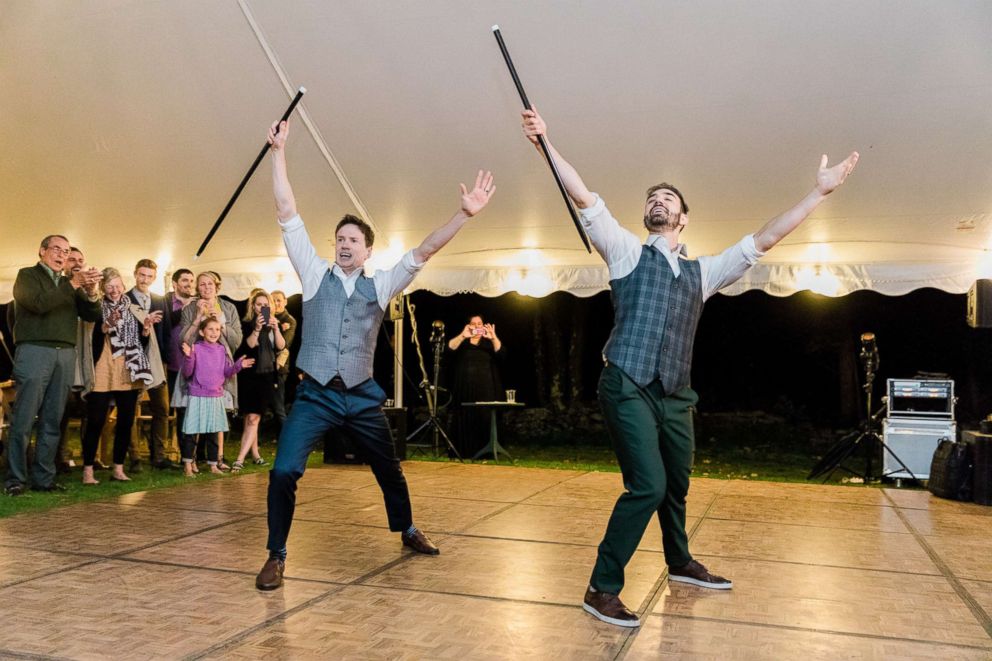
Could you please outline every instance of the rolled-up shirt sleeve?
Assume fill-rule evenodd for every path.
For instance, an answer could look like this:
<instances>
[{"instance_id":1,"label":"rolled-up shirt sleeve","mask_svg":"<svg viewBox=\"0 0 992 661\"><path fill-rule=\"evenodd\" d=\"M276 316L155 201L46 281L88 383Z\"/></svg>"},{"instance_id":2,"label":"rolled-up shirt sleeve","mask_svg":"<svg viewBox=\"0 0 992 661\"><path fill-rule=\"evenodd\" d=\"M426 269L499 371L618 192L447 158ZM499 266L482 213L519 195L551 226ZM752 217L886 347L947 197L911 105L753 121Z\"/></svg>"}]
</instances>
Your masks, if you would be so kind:
<instances>
[{"instance_id":1,"label":"rolled-up shirt sleeve","mask_svg":"<svg viewBox=\"0 0 992 661\"><path fill-rule=\"evenodd\" d=\"M418 264L411 249L390 269L376 271L373 277L379 304L383 310L387 309L390 300L405 289L409 285L424 266L424 262Z\"/></svg>"},{"instance_id":2,"label":"rolled-up shirt sleeve","mask_svg":"<svg viewBox=\"0 0 992 661\"><path fill-rule=\"evenodd\" d=\"M607 264L611 280L621 278L632 272L637 265L640 258L642 243L634 234L623 228L610 212L602 198L595 194L596 200L592 206L580 210L580 221L594 247Z\"/></svg>"},{"instance_id":3,"label":"rolled-up shirt sleeve","mask_svg":"<svg viewBox=\"0 0 992 661\"><path fill-rule=\"evenodd\" d=\"M721 289L735 282L765 254L757 249L753 235L749 234L745 236L737 243L731 246L718 255L699 257L703 294L704 301Z\"/></svg>"},{"instance_id":4,"label":"rolled-up shirt sleeve","mask_svg":"<svg viewBox=\"0 0 992 661\"><path fill-rule=\"evenodd\" d=\"M303 300L308 300L316 294L324 276L329 269L328 262L318 256L301 217L297 214L285 222L279 221L282 231L283 240L290 260L301 281Z\"/></svg>"}]
</instances>

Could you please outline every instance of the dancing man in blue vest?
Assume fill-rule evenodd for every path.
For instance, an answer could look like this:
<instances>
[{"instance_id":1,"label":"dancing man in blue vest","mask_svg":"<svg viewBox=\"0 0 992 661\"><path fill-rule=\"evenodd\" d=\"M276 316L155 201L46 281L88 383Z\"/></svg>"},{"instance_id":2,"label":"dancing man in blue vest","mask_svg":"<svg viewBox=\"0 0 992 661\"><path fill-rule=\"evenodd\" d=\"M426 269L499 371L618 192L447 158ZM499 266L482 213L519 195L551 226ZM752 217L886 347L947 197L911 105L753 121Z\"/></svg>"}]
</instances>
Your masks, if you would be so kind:
<instances>
[{"instance_id":1,"label":"dancing man in blue vest","mask_svg":"<svg viewBox=\"0 0 992 661\"><path fill-rule=\"evenodd\" d=\"M296 391L295 403L280 435L277 456L270 474L268 494L268 559L255 580L258 590L273 590L282 585L286 556L286 544L294 513L296 485L303 474L310 451L328 430L345 431L361 446L382 491L390 530L401 533L402 543L420 554L437 555L440 551L425 534L414 525L408 488L382 409L386 394L371 377L377 336L388 302L410 284L428 259L448 243L466 223L486 206L495 190L492 173L480 171L471 191L461 184L461 207L449 221L430 234L418 247L406 253L393 268L366 277L363 265L371 254L374 236L371 226L359 218L348 214L337 224L335 258L332 266L317 255L297 209L287 172L285 146L289 131L286 122L271 125L268 136L272 154L273 184L278 218L288 255L303 285L303 335L296 366L306 374Z\"/></svg>"},{"instance_id":2,"label":"dancing man in blue vest","mask_svg":"<svg viewBox=\"0 0 992 661\"><path fill-rule=\"evenodd\" d=\"M548 143L569 195L579 209L583 227L608 267L615 322L603 352L606 363L599 381L598 396L623 475L625 490L617 501L607 527L584 600L584 609L599 619L623 627L639 627L639 618L618 598L624 584L624 571L653 515L659 516L669 580L705 588L731 589L732 581L711 573L690 555L685 525L687 495L694 443L691 410L698 399L689 382L694 336L705 299L739 279L767 251L798 226L850 174L859 159L856 152L830 169L826 154L822 158L813 188L798 204L718 255L689 259L678 237L688 221L689 209L680 191L665 182L648 188L643 220L649 236L645 243L618 223L599 196L589 191L575 169ZM537 146L539 136L546 135L546 124L536 111L523 111L523 134Z\"/></svg>"}]
</instances>

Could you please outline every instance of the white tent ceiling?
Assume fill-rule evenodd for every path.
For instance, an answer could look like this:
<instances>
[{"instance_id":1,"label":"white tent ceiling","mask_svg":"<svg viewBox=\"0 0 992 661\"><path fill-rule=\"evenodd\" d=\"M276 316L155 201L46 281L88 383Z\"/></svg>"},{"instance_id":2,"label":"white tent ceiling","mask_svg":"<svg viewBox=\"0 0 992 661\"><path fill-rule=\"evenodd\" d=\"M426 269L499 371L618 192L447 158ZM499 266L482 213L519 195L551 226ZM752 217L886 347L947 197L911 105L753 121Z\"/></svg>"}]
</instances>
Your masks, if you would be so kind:
<instances>
[{"instance_id":1,"label":"white tent ceiling","mask_svg":"<svg viewBox=\"0 0 992 661\"><path fill-rule=\"evenodd\" d=\"M284 110L297 85L309 88L303 103L312 131L296 116L289 153L291 179L313 239L330 256L334 222L361 204L376 228L379 264L410 248L457 208L457 183L471 180L479 167L495 171L499 189L494 201L427 268L414 285L442 293L471 290L491 296L514 288L539 295L555 288L586 296L606 286L606 270L580 244L548 171L518 131L519 101L489 28L498 22L529 94L548 120L552 139L630 230L640 234L643 190L662 179L679 184L693 209L685 238L693 255L717 252L795 202L810 188L821 152L837 159L858 148L862 163L847 184L731 291L759 288L780 295L808 287L835 294L866 287L894 295L927 285L961 293L978 276L992 275L992 48L992 4L986 0L843 0L563 1L175 0L3 0L0 4L0 223L0 300L8 300L17 269L33 262L42 235L64 232L94 266L115 265L128 272L137 258L155 257L165 272L183 266L224 273L227 293L238 296L255 284L298 292L274 219L268 162L264 162L199 263L190 258L262 144L266 126Z\"/></svg>"}]
</instances>

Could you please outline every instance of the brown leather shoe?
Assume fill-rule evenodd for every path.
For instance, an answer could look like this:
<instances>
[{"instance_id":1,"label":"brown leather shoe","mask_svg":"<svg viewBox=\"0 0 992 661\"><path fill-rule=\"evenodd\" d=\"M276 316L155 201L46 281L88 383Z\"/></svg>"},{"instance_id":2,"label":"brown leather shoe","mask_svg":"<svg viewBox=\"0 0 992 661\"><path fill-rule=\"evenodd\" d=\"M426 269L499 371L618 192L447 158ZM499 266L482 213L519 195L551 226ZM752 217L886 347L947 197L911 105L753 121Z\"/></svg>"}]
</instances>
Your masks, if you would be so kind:
<instances>
[{"instance_id":1,"label":"brown leather shoe","mask_svg":"<svg viewBox=\"0 0 992 661\"><path fill-rule=\"evenodd\" d=\"M263 591L275 590L283 585L283 576L285 565L285 561L275 558L269 558L265 563L256 578L256 588Z\"/></svg>"},{"instance_id":2,"label":"brown leather shoe","mask_svg":"<svg viewBox=\"0 0 992 661\"><path fill-rule=\"evenodd\" d=\"M640 621L636 614L629 610L623 603L616 594L599 591L595 591L589 586L585 595L583 609L604 622L618 626L631 628L640 626Z\"/></svg>"},{"instance_id":3,"label":"brown leather shoe","mask_svg":"<svg viewBox=\"0 0 992 661\"><path fill-rule=\"evenodd\" d=\"M439 555L440 552L438 548L423 532L418 529L411 535L404 532L401 537L403 545L409 547L417 552L429 555Z\"/></svg>"},{"instance_id":4,"label":"brown leather shoe","mask_svg":"<svg viewBox=\"0 0 992 661\"><path fill-rule=\"evenodd\" d=\"M683 567L675 568L669 567L669 580L686 583L709 589L731 589L733 585L731 580L710 573L705 566L693 559Z\"/></svg>"}]
</instances>

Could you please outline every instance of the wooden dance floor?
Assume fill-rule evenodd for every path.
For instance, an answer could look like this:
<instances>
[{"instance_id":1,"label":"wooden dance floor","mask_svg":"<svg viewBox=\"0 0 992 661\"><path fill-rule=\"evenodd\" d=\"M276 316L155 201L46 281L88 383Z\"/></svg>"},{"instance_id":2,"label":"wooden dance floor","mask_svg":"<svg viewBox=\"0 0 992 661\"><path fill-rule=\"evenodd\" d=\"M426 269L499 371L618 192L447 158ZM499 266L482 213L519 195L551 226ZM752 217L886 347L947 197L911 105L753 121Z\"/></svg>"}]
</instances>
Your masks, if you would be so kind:
<instances>
[{"instance_id":1,"label":"wooden dance floor","mask_svg":"<svg viewBox=\"0 0 992 661\"><path fill-rule=\"evenodd\" d=\"M623 600L642 614L643 627L627 631L595 620L579 608L601 534L621 485L620 475L477 465L406 462L416 520L442 548L440 557L412 555L386 527L381 497L371 473L364 467L325 467L309 471L302 481L284 588L267 594L254 590L254 576L264 560L266 473L252 474L0 520L0 658L196 658L529 659L901 659L991 659L992 650L992 508L933 499L927 492L695 479L689 497L691 548L698 559L736 583L731 592L705 590L666 581L658 527L652 524L630 566Z\"/></svg>"}]
</instances>

